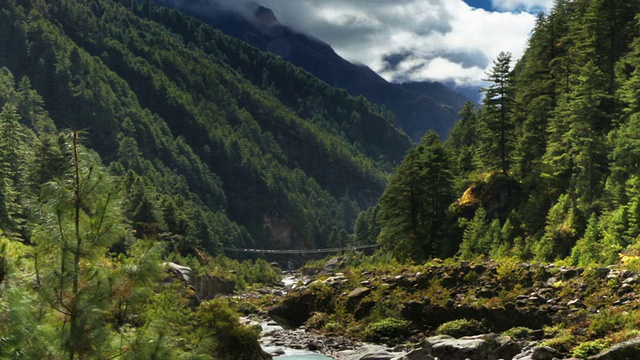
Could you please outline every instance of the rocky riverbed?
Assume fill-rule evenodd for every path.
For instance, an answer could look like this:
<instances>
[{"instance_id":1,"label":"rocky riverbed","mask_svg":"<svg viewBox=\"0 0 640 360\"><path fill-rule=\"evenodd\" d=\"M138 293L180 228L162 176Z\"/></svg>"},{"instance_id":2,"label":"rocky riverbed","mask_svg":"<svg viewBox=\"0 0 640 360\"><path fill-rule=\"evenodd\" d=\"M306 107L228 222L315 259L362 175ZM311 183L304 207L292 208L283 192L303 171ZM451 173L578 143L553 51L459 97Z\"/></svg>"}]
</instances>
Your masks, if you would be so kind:
<instances>
[{"instance_id":1,"label":"rocky riverbed","mask_svg":"<svg viewBox=\"0 0 640 360\"><path fill-rule=\"evenodd\" d=\"M287 278L287 286L272 290L281 295L269 310L269 316L287 329L279 329L265 333L261 343L269 349L286 348L316 351L338 359L356 360L363 359L415 359L466 360L514 359L518 360L569 359L575 354L582 354L582 358L602 360L625 359L640 359L640 332L633 329L640 313L638 284L640 276L630 271L611 268L585 269L549 265L481 263L435 264L409 269L402 269L396 273L369 271L342 273L333 266L313 276L298 275ZM370 321L368 317L381 303L393 298L396 313L406 324L406 331L397 337L393 335L379 339L382 345L369 345L341 334L349 325L353 336L353 328ZM456 319L473 319L482 324L485 332L454 337L435 334L439 326ZM308 327L310 319L319 315L330 319L337 305L352 315L351 322L327 332L327 325ZM580 344L594 342L593 346L579 350ZM519 327L523 329L519 332L502 332Z\"/></svg>"}]
</instances>

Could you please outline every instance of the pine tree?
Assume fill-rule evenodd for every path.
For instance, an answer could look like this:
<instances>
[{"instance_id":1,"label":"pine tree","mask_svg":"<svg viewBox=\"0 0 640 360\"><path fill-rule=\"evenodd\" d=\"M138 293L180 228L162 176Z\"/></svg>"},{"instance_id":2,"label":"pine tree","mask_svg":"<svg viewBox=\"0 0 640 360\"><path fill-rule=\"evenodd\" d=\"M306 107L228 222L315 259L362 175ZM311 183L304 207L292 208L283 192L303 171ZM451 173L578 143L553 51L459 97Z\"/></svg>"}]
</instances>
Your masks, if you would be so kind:
<instances>
[{"instance_id":1,"label":"pine tree","mask_svg":"<svg viewBox=\"0 0 640 360\"><path fill-rule=\"evenodd\" d=\"M476 210L473 219L469 222L466 223L459 252L461 257L469 260L478 254L488 254L490 249L491 241L488 241L487 237L486 210L480 205Z\"/></svg>"},{"instance_id":2,"label":"pine tree","mask_svg":"<svg viewBox=\"0 0 640 360\"><path fill-rule=\"evenodd\" d=\"M379 205L376 204L368 209L360 212L354 224L354 239L356 244L363 245L374 244L378 238L380 231L380 227L377 220L379 209Z\"/></svg>"},{"instance_id":3,"label":"pine tree","mask_svg":"<svg viewBox=\"0 0 640 360\"><path fill-rule=\"evenodd\" d=\"M474 155L477 149L478 145L476 127L477 129L478 115L476 109L476 104L467 101L459 113L460 120L455 123L445 143L445 146L449 152L452 162L452 170L456 177L456 188L465 188L468 175L475 169L474 162Z\"/></svg>"},{"instance_id":4,"label":"pine tree","mask_svg":"<svg viewBox=\"0 0 640 360\"><path fill-rule=\"evenodd\" d=\"M112 182L101 167L95 156L85 152L79 143L79 132L72 132L70 138L72 172L47 184L41 195L39 207L41 216L33 230L33 238L36 245L36 269L40 296L63 320L60 326L60 342L64 355L69 359L96 357L107 348L107 335L105 311L109 304L112 287L109 268L105 265L105 255L108 249L124 235L118 199Z\"/></svg>"},{"instance_id":5,"label":"pine tree","mask_svg":"<svg viewBox=\"0 0 640 360\"><path fill-rule=\"evenodd\" d=\"M396 174L391 180L380 201L380 210L378 216L381 231L378 239L381 244L395 253L398 258L411 258L415 260L423 259L438 254L440 249L446 221L446 211L452 200L452 177L450 172L448 156L442 144L434 132L429 132L423 138L418 146L410 151L398 168Z\"/></svg>"},{"instance_id":6,"label":"pine tree","mask_svg":"<svg viewBox=\"0 0 640 360\"><path fill-rule=\"evenodd\" d=\"M514 133L513 114L514 98L513 93L514 89L511 72L511 53L500 52L485 80L491 82L490 87L481 89L485 96L477 130L480 140L480 146L478 150L478 160L486 168L492 170L500 170L504 173L508 173L511 165Z\"/></svg>"},{"instance_id":7,"label":"pine tree","mask_svg":"<svg viewBox=\"0 0 640 360\"><path fill-rule=\"evenodd\" d=\"M529 41L529 45L526 57L520 60L516 66L514 83L519 84L515 103L516 107L515 116L518 130L513 152L514 164L513 172L519 178L524 180L526 187L532 187L537 183L540 170L540 159L545 151L547 138L546 133L549 115L556 103L556 82L551 73L550 63L555 53L555 36L550 19L541 13L538 17L534 31Z\"/></svg>"},{"instance_id":8,"label":"pine tree","mask_svg":"<svg viewBox=\"0 0 640 360\"><path fill-rule=\"evenodd\" d=\"M0 114L0 229L3 229L7 235L13 238L22 238L22 231L24 223L24 213L21 198L21 191L25 189L23 180L27 161L26 149L24 148L26 141L25 135L22 127L19 123L20 117L15 106L9 102L4 105Z\"/></svg>"},{"instance_id":9,"label":"pine tree","mask_svg":"<svg viewBox=\"0 0 640 360\"><path fill-rule=\"evenodd\" d=\"M570 254L571 250L575 243L576 232L575 219L575 207L569 195L565 194L559 197L557 201L549 210L547 217L546 224L542 238L531 244L532 248L531 252L537 260L544 261L551 261L564 258Z\"/></svg>"}]
</instances>

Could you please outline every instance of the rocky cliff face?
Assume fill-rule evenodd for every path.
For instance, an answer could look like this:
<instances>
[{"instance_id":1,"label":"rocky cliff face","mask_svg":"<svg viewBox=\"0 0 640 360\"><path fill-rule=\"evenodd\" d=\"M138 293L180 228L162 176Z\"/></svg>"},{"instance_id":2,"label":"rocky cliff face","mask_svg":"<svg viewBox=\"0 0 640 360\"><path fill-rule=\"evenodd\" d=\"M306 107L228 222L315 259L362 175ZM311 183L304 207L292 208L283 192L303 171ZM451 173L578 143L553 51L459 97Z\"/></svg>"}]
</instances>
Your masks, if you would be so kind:
<instances>
[{"instance_id":1,"label":"rocky cliff face","mask_svg":"<svg viewBox=\"0 0 640 360\"><path fill-rule=\"evenodd\" d=\"M274 244L274 248L281 249L292 249L301 248L305 244L301 244L299 240L303 238L288 219L284 217L276 210L266 211L263 216L262 226L270 232L270 239Z\"/></svg>"}]
</instances>

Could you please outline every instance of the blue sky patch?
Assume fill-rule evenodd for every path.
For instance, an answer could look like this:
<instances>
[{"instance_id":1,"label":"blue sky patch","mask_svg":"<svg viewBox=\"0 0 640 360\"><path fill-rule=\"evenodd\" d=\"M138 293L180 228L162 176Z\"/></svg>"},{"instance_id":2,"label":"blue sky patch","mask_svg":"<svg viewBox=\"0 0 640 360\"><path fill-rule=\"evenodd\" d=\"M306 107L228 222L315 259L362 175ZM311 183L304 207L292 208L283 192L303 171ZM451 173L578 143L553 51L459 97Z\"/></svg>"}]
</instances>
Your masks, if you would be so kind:
<instances>
[{"instance_id":1,"label":"blue sky patch","mask_svg":"<svg viewBox=\"0 0 640 360\"><path fill-rule=\"evenodd\" d=\"M470 6L476 8L481 8L489 11L493 10L492 1L493 0L463 0Z\"/></svg>"}]
</instances>

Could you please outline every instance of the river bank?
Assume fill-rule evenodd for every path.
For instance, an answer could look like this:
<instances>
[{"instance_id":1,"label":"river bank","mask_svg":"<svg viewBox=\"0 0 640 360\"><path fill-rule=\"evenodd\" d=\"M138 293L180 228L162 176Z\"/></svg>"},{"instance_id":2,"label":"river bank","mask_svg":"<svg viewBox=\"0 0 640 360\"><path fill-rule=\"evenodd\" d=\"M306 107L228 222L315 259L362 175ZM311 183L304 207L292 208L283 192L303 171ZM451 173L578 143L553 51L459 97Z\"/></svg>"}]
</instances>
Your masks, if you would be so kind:
<instances>
[{"instance_id":1,"label":"river bank","mask_svg":"<svg viewBox=\"0 0 640 360\"><path fill-rule=\"evenodd\" d=\"M637 296L639 275L630 271L611 268L588 269L509 262L468 263L462 262L434 263L400 269L353 267L340 267L340 259L328 269L323 268L314 275L299 276L268 309L269 316L289 330L281 334L273 333L267 344L280 343L306 350L310 348L337 359L359 359L353 352L364 347L363 341L383 344L378 350L381 359L403 358L404 354L421 351L422 355L413 355L412 359L428 359L445 354L441 359L456 359L460 353L471 359L515 359L562 358L598 356L616 344L627 351L640 334L637 321L640 316L640 301ZM328 339L338 339L334 348ZM609 359L604 355L593 359ZM640 358L640 349L633 358Z\"/></svg>"},{"instance_id":2,"label":"river bank","mask_svg":"<svg viewBox=\"0 0 640 360\"><path fill-rule=\"evenodd\" d=\"M316 331L306 331L305 326L294 329L286 329L263 314L262 317L253 321L259 323L262 330L260 341L261 346L265 352L277 359L288 360L321 360L332 359L338 351L351 350L358 348L362 345L345 338L327 336ZM311 277L295 272L284 272L281 286L261 290L267 293L280 297L284 297L290 291L300 286L304 286L314 281L316 277Z\"/></svg>"}]
</instances>

